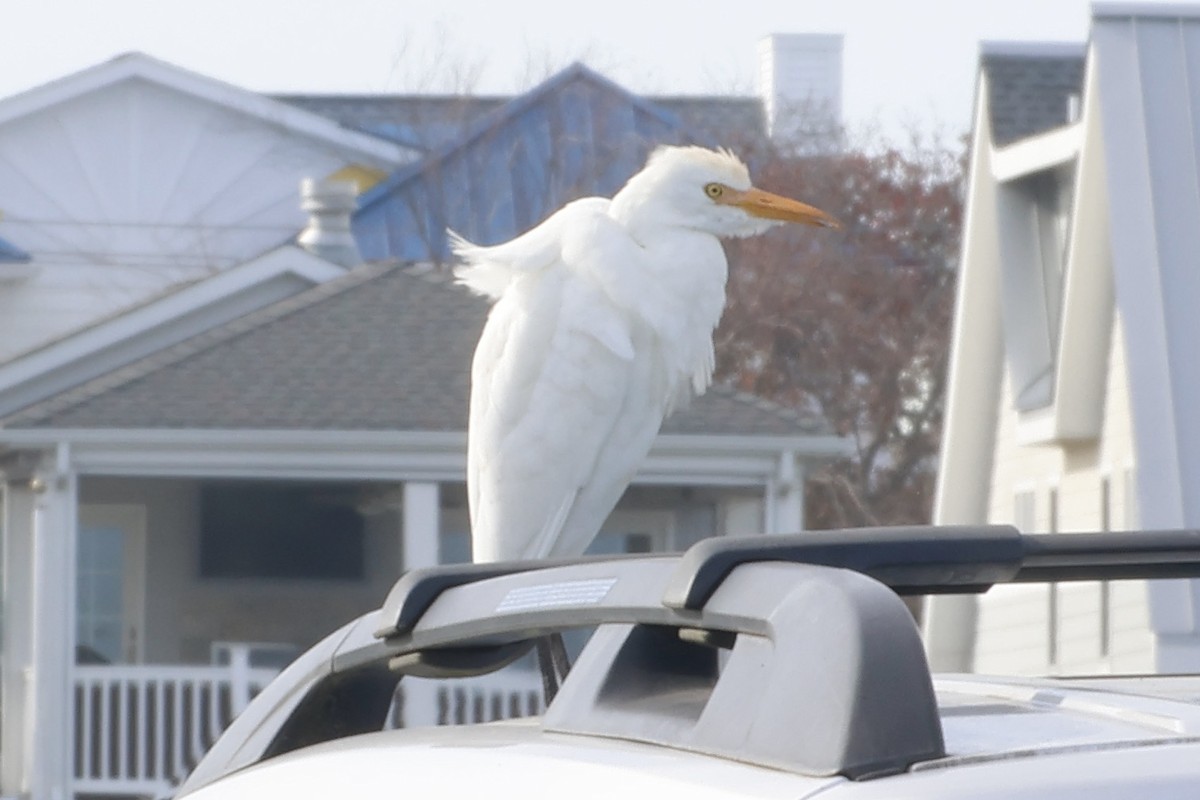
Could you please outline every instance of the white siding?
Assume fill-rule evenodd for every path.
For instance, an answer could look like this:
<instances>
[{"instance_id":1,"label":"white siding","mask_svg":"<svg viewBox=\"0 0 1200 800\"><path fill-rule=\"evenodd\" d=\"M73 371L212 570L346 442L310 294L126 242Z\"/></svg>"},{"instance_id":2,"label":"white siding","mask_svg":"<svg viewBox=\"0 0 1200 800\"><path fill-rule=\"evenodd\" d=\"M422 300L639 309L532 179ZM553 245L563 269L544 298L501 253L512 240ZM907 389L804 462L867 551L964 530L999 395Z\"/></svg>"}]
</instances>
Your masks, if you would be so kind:
<instances>
[{"instance_id":1,"label":"white siding","mask_svg":"<svg viewBox=\"0 0 1200 800\"><path fill-rule=\"evenodd\" d=\"M33 255L33 276L0 284L0 361L175 286L242 262L291 238L306 222L299 208L299 183L304 177L322 177L365 157L360 153L208 99L137 77L129 77L0 122L0 237Z\"/></svg>"},{"instance_id":2,"label":"white siding","mask_svg":"<svg viewBox=\"0 0 1200 800\"><path fill-rule=\"evenodd\" d=\"M981 597L975 663L977 671L1029 674L1152 670L1154 662L1149 626L1145 582L1110 583L1107 623L1100 605L1104 594L1098 583L1059 584L1055 620L1051 623L1050 587L1000 586ZM999 403L999 426L991 481L989 521L1017 523L1017 496L1028 491L1034 495L1033 523L1037 532L1057 528L1063 532L1101 530L1106 520L1112 528L1128 527L1131 482L1124 477L1132 467L1133 447L1123 329L1118 316L1110 351L1102 432L1097 442L1064 446L1024 446L1017 444L1018 415L1012 408L1009 384L1005 379ZM1050 519L1051 493L1057 493L1057 522ZM1104 485L1108 481L1108 513L1103 512Z\"/></svg>"}]
</instances>

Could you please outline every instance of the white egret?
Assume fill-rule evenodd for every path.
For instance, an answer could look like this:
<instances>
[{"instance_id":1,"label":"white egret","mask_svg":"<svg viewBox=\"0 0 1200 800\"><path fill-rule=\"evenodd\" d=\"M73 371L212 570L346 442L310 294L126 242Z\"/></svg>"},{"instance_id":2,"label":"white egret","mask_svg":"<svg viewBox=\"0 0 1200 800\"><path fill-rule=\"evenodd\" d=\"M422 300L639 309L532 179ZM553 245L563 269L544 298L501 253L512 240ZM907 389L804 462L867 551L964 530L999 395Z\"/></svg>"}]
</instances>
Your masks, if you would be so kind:
<instances>
[{"instance_id":1,"label":"white egret","mask_svg":"<svg viewBox=\"0 0 1200 800\"><path fill-rule=\"evenodd\" d=\"M454 251L466 263L456 271L460 283L495 300L474 355L469 419L468 484L474 561L490 561L579 555L587 548L634 475L668 413L709 386L714 365L712 335L724 307L727 263L719 238L755 235L782 221L836 227L836 220L814 207L752 187L746 166L730 152L694 147L662 147L653 153L645 166L611 199L589 198L571 202L531 231L498 246L480 247L457 238Z\"/></svg>"}]
</instances>

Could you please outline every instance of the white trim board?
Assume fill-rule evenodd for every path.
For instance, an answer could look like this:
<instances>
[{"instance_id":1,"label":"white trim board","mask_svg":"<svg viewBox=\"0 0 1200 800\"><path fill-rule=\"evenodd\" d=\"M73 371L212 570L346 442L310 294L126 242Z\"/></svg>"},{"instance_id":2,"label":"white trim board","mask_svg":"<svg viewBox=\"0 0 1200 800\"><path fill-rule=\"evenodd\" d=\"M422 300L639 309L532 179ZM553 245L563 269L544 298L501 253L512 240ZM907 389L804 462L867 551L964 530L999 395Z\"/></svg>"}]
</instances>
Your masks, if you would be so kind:
<instances>
[{"instance_id":1,"label":"white trim board","mask_svg":"<svg viewBox=\"0 0 1200 800\"><path fill-rule=\"evenodd\" d=\"M197 477L275 478L346 480L420 480L461 481L465 479L466 433L459 432L331 431L81 430L26 430L0 430L0 443L15 449L49 449L68 444L71 470L79 474ZM749 486L762 484L777 477L783 457L820 462L849 453L849 441L831 436L800 437L660 435L634 481L640 484Z\"/></svg>"}]
</instances>

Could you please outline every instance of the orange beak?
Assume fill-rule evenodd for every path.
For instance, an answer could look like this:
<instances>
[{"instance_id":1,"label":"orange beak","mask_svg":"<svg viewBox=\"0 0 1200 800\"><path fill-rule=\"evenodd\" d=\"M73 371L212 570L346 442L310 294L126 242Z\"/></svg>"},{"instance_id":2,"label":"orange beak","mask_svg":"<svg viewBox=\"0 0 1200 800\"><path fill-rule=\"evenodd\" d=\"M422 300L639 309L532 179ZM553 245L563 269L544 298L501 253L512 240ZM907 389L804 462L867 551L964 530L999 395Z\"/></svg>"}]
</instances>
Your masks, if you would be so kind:
<instances>
[{"instance_id":1,"label":"orange beak","mask_svg":"<svg viewBox=\"0 0 1200 800\"><path fill-rule=\"evenodd\" d=\"M841 227L840 223L826 212L801 202L755 188L743 192L727 191L726 196L719 201L741 208L752 216L773 220L792 222L837 229Z\"/></svg>"}]
</instances>

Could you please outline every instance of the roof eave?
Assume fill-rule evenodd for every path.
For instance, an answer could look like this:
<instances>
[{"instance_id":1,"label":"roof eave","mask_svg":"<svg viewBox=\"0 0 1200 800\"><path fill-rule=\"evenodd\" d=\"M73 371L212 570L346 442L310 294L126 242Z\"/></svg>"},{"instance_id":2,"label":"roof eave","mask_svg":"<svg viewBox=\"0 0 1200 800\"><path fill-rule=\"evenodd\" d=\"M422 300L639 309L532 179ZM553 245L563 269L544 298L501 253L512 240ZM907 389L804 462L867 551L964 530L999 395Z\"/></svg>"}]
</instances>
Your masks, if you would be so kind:
<instances>
[{"instance_id":1,"label":"roof eave","mask_svg":"<svg viewBox=\"0 0 1200 800\"><path fill-rule=\"evenodd\" d=\"M73 469L83 474L193 477L461 481L465 479L466 432L457 431L125 429L44 429L0 429L0 451L67 449ZM755 486L771 481L778 472L780 457L789 456L818 463L850 454L850 441L834 436L689 435L660 435L634 482L644 484Z\"/></svg>"}]
</instances>

